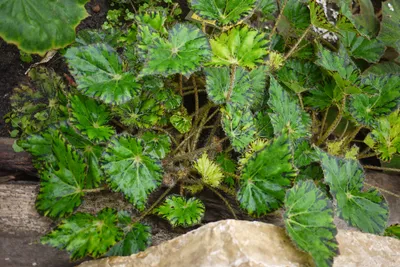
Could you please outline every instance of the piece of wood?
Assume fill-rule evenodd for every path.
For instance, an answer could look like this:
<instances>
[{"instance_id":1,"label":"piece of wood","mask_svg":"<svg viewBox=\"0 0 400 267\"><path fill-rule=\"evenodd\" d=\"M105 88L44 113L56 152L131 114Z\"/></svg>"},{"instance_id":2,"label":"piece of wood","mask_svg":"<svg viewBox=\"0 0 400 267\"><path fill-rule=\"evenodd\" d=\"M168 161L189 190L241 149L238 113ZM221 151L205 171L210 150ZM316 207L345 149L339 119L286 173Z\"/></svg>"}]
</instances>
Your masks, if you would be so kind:
<instances>
[{"instance_id":1,"label":"piece of wood","mask_svg":"<svg viewBox=\"0 0 400 267\"><path fill-rule=\"evenodd\" d=\"M9 138L0 138L0 170L4 170L12 172L22 172L30 174L35 174L36 170L32 164L32 158L30 154L26 152L15 152L12 147L13 143L14 143L15 139Z\"/></svg>"}]
</instances>

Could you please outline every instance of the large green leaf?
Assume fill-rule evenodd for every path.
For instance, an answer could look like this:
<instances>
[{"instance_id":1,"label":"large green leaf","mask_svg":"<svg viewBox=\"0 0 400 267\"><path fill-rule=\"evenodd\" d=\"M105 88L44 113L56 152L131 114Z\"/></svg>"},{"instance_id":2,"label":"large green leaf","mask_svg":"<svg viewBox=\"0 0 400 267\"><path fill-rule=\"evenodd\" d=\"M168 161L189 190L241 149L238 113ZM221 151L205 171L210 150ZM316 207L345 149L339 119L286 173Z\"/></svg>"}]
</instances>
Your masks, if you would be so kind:
<instances>
[{"instance_id":1,"label":"large green leaf","mask_svg":"<svg viewBox=\"0 0 400 267\"><path fill-rule=\"evenodd\" d=\"M98 141L106 141L116 132L108 123L110 119L110 113L107 106L99 103L95 100L91 98L81 95L73 95L69 97L71 110L71 115L70 120L75 127L83 134L91 140Z\"/></svg>"},{"instance_id":2,"label":"large green leaf","mask_svg":"<svg viewBox=\"0 0 400 267\"><path fill-rule=\"evenodd\" d=\"M275 0L261 0L258 2L257 9L261 11L265 18L269 19L273 19L274 17L273 18L274 13L278 10L277 1Z\"/></svg>"},{"instance_id":3,"label":"large green leaf","mask_svg":"<svg viewBox=\"0 0 400 267\"><path fill-rule=\"evenodd\" d=\"M223 33L214 39L210 40L211 47L213 54L211 61L208 65L221 66L239 65L243 67L254 68L259 64L263 62L263 58L268 53L266 48L268 41L264 34L257 31L246 26L238 26L226 32Z\"/></svg>"},{"instance_id":4,"label":"large green leaf","mask_svg":"<svg viewBox=\"0 0 400 267\"><path fill-rule=\"evenodd\" d=\"M319 68L313 63L308 61L294 60L288 60L282 68L277 73L279 80L294 92L297 93L301 93L310 89L315 88L316 84L321 81L321 74Z\"/></svg>"},{"instance_id":5,"label":"large green leaf","mask_svg":"<svg viewBox=\"0 0 400 267\"><path fill-rule=\"evenodd\" d=\"M302 140L298 140L294 145L294 165L298 168L304 167L309 165L314 162L318 161L318 157L315 151L311 146L309 141L304 139ZM313 178L315 177L310 177Z\"/></svg>"},{"instance_id":6,"label":"large green leaf","mask_svg":"<svg viewBox=\"0 0 400 267\"><path fill-rule=\"evenodd\" d=\"M380 58L381 58L385 51L385 46L380 40L374 39L369 40L361 36L357 36L357 34L353 32L349 31L342 31L341 34L342 35L341 40L344 45L347 49L350 55L356 58L363 59L369 62L373 63L378 62Z\"/></svg>"},{"instance_id":7,"label":"large green leaf","mask_svg":"<svg viewBox=\"0 0 400 267\"><path fill-rule=\"evenodd\" d=\"M241 207L246 210L249 214L259 216L277 209L282 205L285 195L286 189L290 187L291 183L290 179L296 176L296 170L292 163L293 157L287 137L282 136L275 140L260 151L255 153L248 161L243 168L240 180L240 187L237 196Z\"/></svg>"},{"instance_id":8,"label":"large green leaf","mask_svg":"<svg viewBox=\"0 0 400 267\"><path fill-rule=\"evenodd\" d=\"M41 243L54 247L67 250L71 255L71 259L75 260L87 256L91 256L95 258L99 257L105 254L109 248L115 244L118 240L122 238L123 234L122 230L117 227L117 216L115 211L106 207L95 216L87 213L77 213L62 221L60 225L54 230L41 238Z\"/></svg>"},{"instance_id":9,"label":"large green leaf","mask_svg":"<svg viewBox=\"0 0 400 267\"><path fill-rule=\"evenodd\" d=\"M368 136L365 138L364 142L371 148L375 151L382 160L387 161L391 160L394 154L400 153L400 110L396 110L391 114L389 116L380 118L377 122L377 124Z\"/></svg>"},{"instance_id":10,"label":"large green leaf","mask_svg":"<svg viewBox=\"0 0 400 267\"><path fill-rule=\"evenodd\" d=\"M129 256L144 250L151 244L151 227L140 223L136 223L132 224L131 216L128 212L124 211L120 211L118 214L118 226L124 230L124 237L121 241L116 244L107 252L106 256Z\"/></svg>"},{"instance_id":11,"label":"large green leaf","mask_svg":"<svg viewBox=\"0 0 400 267\"><path fill-rule=\"evenodd\" d=\"M50 144L52 154L55 160L53 164L48 163L40 173L41 178L40 189L37 199L36 208L47 216L56 218L72 213L75 208L81 204L85 179L85 174L86 166L80 156L60 135L58 131L56 131L48 136L52 139L46 139Z\"/></svg>"},{"instance_id":12,"label":"large green leaf","mask_svg":"<svg viewBox=\"0 0 400 267\"><path fill-rule=\"evenodd\" d=\"M152 132L148 131L150 132L146 132L140 137L142 138L145 144L145 151L151 155L157 158L162 159L170 152L171 144L171 142L169 136L165 134L159 134Z\"/></svg>"},{"instance_id":13,"label":"large green leaf","mask_svg":"<svg viewBox=\"0 0 400 267\"><path fill-rule=\"evenodd\" d=\"M310 13L306 5L302 1L296 0L288 0L283 13L284 17L287 19L290 24L292 28L297 29L303 30L307 28L310 24Z\"/></svg>"},{"instance_id":14,"label":"large green leaf","mask_svg":"<svg viewBox=\"0 0 400 267\"><path fill-rule=\"evenodd\" d=\"M211 54L208 41L205 35L196 26L189 24L182 24L178 23L168 32L168 39L159 38L154 40L152 45L149 48L148 54L146 58L146 63L142 71L142 75L147 75L160 74L164 76L168 76L173 74L180 73L183 75L188 76L200 68L202 64L210 58Z\"/></svg>"},{"instance_id":15,"label":"large green leaf","mask_svg":"<svg viewBox=\"0 0 400 267\"><path fill-rule=\"evenodd\" d=\"M373 5L371 0L359 0L358 3L361 11L357 14L353 14L353 0L337 0L338 4L343 15L347 17L353 24L361 34L368 38L376 36L379 30L379 21L375 13Z\"/></svg>"},{"instance_id":16,"label":"large green leaf","mask_svg":"<svg viewBox=\"0 0 400 267\"><path fill-rule=\"evenodd\" d=\"M100 166L100 159L103 151L103 147L101 145L91 141L75 131L72 127L65 123L60 123L59 128L64 138L76 149L84 156L87 166L86 171L85 188L88 189L94 188L100 185L100 184L104 178L103 172Z\"/></svg>"},{"instance_id":17,"label":"large green leaf","mask_svg":"<svg viewBox=\"0 0 400 267\"><path fill-rule=\"evenodd\" d=\"M294 141L300 138L309 137L311 136L311 121L310 117L299 105L297 99L296 99L289 95L275 79L276 78L271 77L270 82L270 97L268 103L273 112L269 114L273 126L275 135L278 136L284 133L288 134L290 140Z\"/></svg>"},{"instance_id":18,"label":"large green leaf","mask_svg":"<svg viewBox=\"0 0 400 267\"><path fill-rule=\"evenodd\" d=\"M191 6L196 13L203 18L216 21L216 23L224 25L237 22L241 19L250 14L254 8L257 1L255 0L221 0L217 1L211 0L190 0Z\"/></svg>"},{"instance_id":19,"label":"large green leaf","mask_svg":"<svg viewBox=\"0 0 400 267\"><path fill-rule=\"evenodd\" d=\"M314 260L316 266L332 266L334 256L338 255L338 245L335 236L337 232L336 227L333 221L333 210L331 201L328 198L321 190L317 188L313 181L309 180L305 181L301 181L292 188L286 192L285 203L285 208L284 219L287 232L290 237L299 248L304 251L310 253Z\"/></svg>"},{"instance_id":20,"label":"large green leaf","mask_svg":"<svg viewBox=\"0 0 400 267\"><path fill-rule=\"evenodd\" d=\"M210 67L205 69L207 86L206 87L208 95L211 100L217 104L222 104L226 103L230 89L231 83L230 81L231 77L231 72L229 67L215 68ZM240 67L237 67L235 73L235 78L233 82L232 89L230 96L229 102L239 105L244 106L251 106L253 97L254 97L254 92L251 88L249 72Z\"/></svg>"},{"instance_id":21,"label":"large green leaf","mask_svg":"<svg viewBox=\"0 0 400 267\"><path fill-rule=\"evenodd\" d=\"M343 219L352 226L356 227L365 232L379 234L383 233L386 226L389 214L388 206L383 196L374 188L367 191L362 191L365 177L363 170L358 161L350 159L343 159L332 156L326 153L321 150L317 149L321 162L322 168L324 172L324 181L330 186L330 192L336 200L337 204L337 212L339 217Z\"/></svg>"},{"instance_id":22,"label":"large green leaf","mask_svg":"<svg viewBox=\"0 0 400 267\"><path fill-rule=\"evenodd\" d=\"M399 13L400 7L400 2L397 0L390 0L382 3L382 12L383 10L382 16L381 29L379 33L378 39L382 41L385 45L390 46L396 49L400 54L400 30L399 32L400 17Z\"/></svg>"},{"instance_id":23,"label":"large green leaf","mask_svg":"<svg viewBox=\"0 0 400 267\"><path fill-rule=\"evenodd\" d=\"M143 210L147 201L148 195L156 189L160 184L162 177L162 169L160 161L145 150L145 145L143 140L129 136L121 135L112 138L103 156L103 163L102 167L107 177L107 181L113 190L117 191L121 191L130 202L136 206L139 210Z\"/></svg>"},{"instance_id":24,"label":"large green leaf","mask_svg":"<svg viewBox=\"0 0 400 267\"><path fill-rule=\"evenodd\" d=\"M15 44L23 51L29 53L37 53L43 56L48 50L62 48L75 41L75 29L79 22L88 16L84 6L87 0L42 1L26 0L0 0L0 37L7 42Z\"/></svg>"},{"instance_id":25,"label":"large green leaf","mask_svg":"<svg viewBox=\"0 0 400 267\"><path fill-rule=\"evenodd\" d=\"M124 71L122 62L116 51L106 44L96 44L92 45L79 47L73 47L68 49L65 56L78 85L77 88L85 95L90 97L97 98L106 103L113 104L119 104L124 103L137 96L139 92L139 87L133 74Z\"/></svg>"},{"instance_id":26,"label":"large green leaf","mask_svg":"<svg viewBox=\"0 0 400 267\"><path fill-rule=\"evenodd\" d=\"M264 65L262 65L254 69L249 72L251 87L251 88L254 93L254 97L253 98L254 100L250 108L254 111L256 111L260 109L265 103L267 99L267 84L268 66Z\"/></svg>"},{"instance_id":27,"label":"large green leaf","mask_svg":"<svg viewBox=\"0 0 400 267\"><path fill-rule=\"evenodd\" d=\"M184 197L172 195L165 200L163 204L162 204L154 210L156 214L168 220L174 227L178 226L189 227L200 223L204 215L205 207L202 201L198 199L194 198L186 199Z\"/></svg>"},{"instance_id":28,"label":"large green leaf","mask_svg":"<svg viewBox=\"0 0 400 267\"><path fill-rule=\"evenodd\" d=\"M221 108L222 116L222 127L226 134L229 138L231 142L232 147L237 151L242 151L254 138L256 131L251 111L247 108L242 108L234 105L228 104L225 108Z\"/></svg>"},{"instance_id":29,"label":"large green leaf","mask_svg":"<svg viewBox=\"0 0 400 267\"><path fill-rule=\"evenodd\" d=\"M67 106L67 101L64 92L66 87L62 78L51 69L47 69L42 67L31 68L29 75L30 81L29 85L22 84L13 90L13 94L10 98L11 106L11 112L6 115L4 119L7 123L11 123L12 127L17 131L18 136L25 137L26 135L38 133L47 129L50 125L66 119L68 117Z\"/></svg>"},{"instance_id":30,"label":"large green leaf","mask_svg":"<svg viewBox=\"0 0 400 267\"><path fill-rule=\"evenodd\" d=\"M350 99L349 111L358 122L370 126L376 123L376 121L379 117L388 115L398 107L400 103L400 77L397 75L390 75L378 76L371 74L362 78L362 85L365 85L364 92L365 93L353 95Z\"/></svg>"}]
</instances>

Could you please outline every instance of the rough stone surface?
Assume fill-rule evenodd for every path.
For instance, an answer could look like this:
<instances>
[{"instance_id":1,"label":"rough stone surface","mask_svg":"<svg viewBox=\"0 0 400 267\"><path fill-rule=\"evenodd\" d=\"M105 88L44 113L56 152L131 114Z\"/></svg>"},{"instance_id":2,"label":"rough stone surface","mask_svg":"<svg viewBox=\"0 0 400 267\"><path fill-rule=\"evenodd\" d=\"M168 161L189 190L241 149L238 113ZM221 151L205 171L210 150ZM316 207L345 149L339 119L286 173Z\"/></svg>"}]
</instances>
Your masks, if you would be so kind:
<instances>
[{"instance_id":1,"label":"rough stone surface","mask_svg":"<svg viewBox=\"0 0 400 267\"><path fill-rule=\"evenodd\" d=\"M82 263L80 267L166 267L172 266L177 267L209 267L238 266L242 267L275 266L312 266L313 262L310 256L296 249L286 235L284 229L270 224L256 222L225 220L207 225L154 247L150 247L146 251L127 257L113 257ZM337 237L339 244L340 255L334 259L334 266L361 266L365 267L390 266L400 266L400 241L396 239L351 231L339 230Z\"/></svg>"}]
</instances>

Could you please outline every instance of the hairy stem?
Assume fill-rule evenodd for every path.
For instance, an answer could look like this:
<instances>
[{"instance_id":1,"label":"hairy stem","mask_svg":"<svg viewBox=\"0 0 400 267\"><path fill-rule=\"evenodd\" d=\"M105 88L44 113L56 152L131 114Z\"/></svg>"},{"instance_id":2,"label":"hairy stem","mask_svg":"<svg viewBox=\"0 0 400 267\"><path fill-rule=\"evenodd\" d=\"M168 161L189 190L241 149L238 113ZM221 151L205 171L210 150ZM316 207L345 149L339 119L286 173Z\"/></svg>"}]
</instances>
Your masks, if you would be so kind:
<instances>
[{"instance_id":1,"label":"hairy stem","mask_svg":"<svg viewBox=\"0 0 400 267\"><path fill-rule=\"evenodd\" d=\"M367 169L376 170L386 171L393 172L400 172L400 169L394 168L381 167L369 165L363 165L363 168Z\"/></svg>"},{"instance_id":2,"label":"hairy stem","mask_svg":"<svg viewBox=\"0 0 400 267\"><path fill-rule=\"evenodd\" d=\"M174 143L177 147L178 146L178 142L177 141L172 134L168 131L160 127L154 126L153 125L152 129L166 133Z\"/></svg>"},{"instance_id":3,"label":"hairy stem","mask_svg":"<svg viewBox=\"0 0 400 267\"><path fill-rule=\"evenodd\" d=\"M338 112L337 116L330 126L329 126L327 130L317 142L316 145L318 146L322 144L334 131L335 130L342 119L345 103L345 97L344 97L342 102L342 106L340 107L338 107Z\"/></svg>"},{"instance_id":4,"label":"hairy stem","mask_svg":"<svg viewBox=\"0 0 400 267\"><path fill-rule=\"evenodd\" d=\"M372 153L363 153L358 156L357 159L362 159L367 158L374 157L378 155L378 154L374 152Z\"/></svg>"},{"instance_id":5,"label":"hairy stem","mask_svg":"<svg viewBox=\"0 0 400 267\"><path fill-rule=\"evenodd\" d=\"M195 104L195 119L197 120L199 112L199 98L197 85L196 80L194 76L192 76L192 81L194 88Z\"/></svg>"},{"instance_id":6,"label":"hairy stem","mask_svg":"<svg viewBox=\"0 0 400 267\"><path fill-rule=\"evenodd\" d=\"M107 187L98 187L100 188L88 189L83 189L82 192L87 193L97 193L102 191L107 190Z\"/></svg>"},{"instance_id":7,"label":"hairy stem","mask_svg":"<svg viewBox=\"0 0 400 267\"><path fill-rule=\"evenodd\" d=\"M301 36L296 43L286 55L284 58L285 62L294 52L296 52L298 47L303 40L308 34L312 27L312 24L310 24Z\"/></svg>"},{"instance_id":8,"label":"hairy stem","mask_svg":"<svg viewBox=\"0 0 400 267\"><path fill-rule=\"evenodd\" d=\"M394 193L390 191L389 191L377 186L375 186L371 184L364 182L364 184L370 187L376 188L380 190L379 191L385 192L386 193L395 197L400 198L400 195Z\"/></svg>"},{"instance_id":9,"label":"hairy stem","mask_svg":"<svg viewBox=\"0 0 400 267\"><path fill-rule=\"evenodd\" d=\"M235 64L234 63L231 67L230 82L230 84L228 92L226 99L226 102L230 102L229 101L231 97L234 85L235 78L236 74L237 65Z\"/></svg>"},{"instance_id":10,"label":"hairy stem","mask_svg":"<svg viewBox=\"0 0 400 267\"><path fill-rule=\"evenodd\" d=\"M272 41L271 40L271 36L272 37L276 30L280 20L283 14L285 8L288 1L289 0L285 0L285 1L280 9L280 12L275 22L274 26L271 31L269 35L268 36L268 40ZM269 49L271 49L272 42L270 42L270 45ZM279 6L279 2L277 1L278 2L278 6Z\"/></svg>"},{"instance_id":11,"label":"hairy stem","mask_svg":"<svg viewBox=\"0 0 400 267\"><path fill-rule=\"evenodd\" d=\"M232 214L234 218L235 219L237 220L238 219L236 215L236 214L226 198L221 195L217 190L210 186L204 183L203 184L219 197L225 204L228 208Z\"/></svg>"},{"instance_id":12,"label":"hairy stem","mask_svg":"<svg viewBox=\"0 0 400 267\"><path fill-rule=\"evenodd\" d=\"M320 131L319 138L319 139L322 138L322 137L324 130L328 114L330 108L328 107L325 112L323 118Z\"/></svg>"},{"instance_id":13,"label":"hairy stem","mask_svg":"<svg viewBox=\"0 0 400 267\"><path fill-rule=\"evenodd\" d=\"M353 140L357 135L359 132L363 127L362 125L359 125L350 135L346 137L346 139L343 144L342 147L344 148L348 146Z\"/></svg>"}]
</instances>

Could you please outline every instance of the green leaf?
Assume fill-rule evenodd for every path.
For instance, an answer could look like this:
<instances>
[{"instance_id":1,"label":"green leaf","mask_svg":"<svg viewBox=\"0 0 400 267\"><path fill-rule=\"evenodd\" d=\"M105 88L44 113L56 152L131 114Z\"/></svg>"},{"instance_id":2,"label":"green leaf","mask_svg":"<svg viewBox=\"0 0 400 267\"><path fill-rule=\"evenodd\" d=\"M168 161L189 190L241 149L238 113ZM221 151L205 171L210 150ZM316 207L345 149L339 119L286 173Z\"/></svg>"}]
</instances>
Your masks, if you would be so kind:
<instances>
[{"instance_id":1,"label":"green leaf","mask_svg":"<svg viewBox=\"0 0 400 267\"><path fill-rule=\"evenodd\" d=\"M279 78L279 80L295 93L301 93L310 89L315 88L316 84L321 80L321 74L319 68L313 63L307 61L295 60L288 60L283 67L279 70L277 74Z\"/></svg>"},{"instance_id":2,"label":"green leaf","mask_svg":"<svg viewBox=\"0 0 400 267\"><path fill-rule=\"evenodd\" d=\"M309 91L309 95L304 97L304 104L313 108L320 110L324 110L329 107L339 104L343 97L343 91L341 91L339 87L337 87L334 81L325 80L324 83L316 88Z\"/></svg>"},{"instance_id":3,"label":"green leaf","mask_svg":"<svg viewBox=\"0 0 400 267\"><path fill-rule=\"evenodd\" d=\"M240 20L249 15L250 15L254 8L255 8L256 0L221 0L217 1L203 0L190 0L191 6L195 13L204 18L210 20L215 20L216 23L224 25L232 23L236 23Z\"/></svg>"},{"instance_id":4,"label":"green leaf","mask_svg":"<svg viewBox=\"0 0 400 267\"><path fill-rule=\"evenodd\" d=\"M231 159L227 153L220 153L216 156L215 161L221 168L222 168L224 172L234 174L236 171L236 163ZM233 187L235 184L235 177L234 177L230 175L225 175L224 179L224 183L225 183L231 187Z\"/></svg>"},{"instance_id":5,"label":"green leaf","mask_svg":"<svg viewBox=\"0 0 400 267\"><path fill-rule=\"evenodd\" d=\"M125 211L121 211L117 213L118 219L118 226L123 229L125 234L122 240L116 244L107 252L106 256L129 256L138 252L143 251L151 244L151 227L140 223L136 223L132 224L131 215Z\"/></svg>"},{"instance_id":6,"label":"green leaf","mask_svg":"<svg viewBox=\"0 0 400 267\"><path fill-rule=\"evenodd\" d=\"M41 178L40 189L36 203L37 210L47 216L55 218L65 216L73 212L75 208L81 204L85 179L85 172L86 166L80 156L69 144L65 144L65 140L60 135L58 130L51 135L49 133L50 140L46 140L50 145L46 146L48 150L50 148L55 160L52 164L48 163L40 173Z\"/></svg>"},{"instance_id":7,"label":"green leaf","mask_svg":"<svg viewBox=\"0 0 400 267\"><path fill-rule=\"evenodd\" d=\"M298 168L300 168L309 165L314 162L318 161L318 157L315 150L312 148L308 140L300 140L295 143L294 152L294 165ZM312 178L314 177L309 177Z\"/></svg>"},{"instance_id":8,"label":"green leaf","mask_svg":"<svg viewBox=\"0 0 400 267\"><path fill-rule=\"evenodd\" d=\"M362 79L362 84L370 88L363 88L366 92L362 94L358 94L351 96L349 110L353 117L360 123L370 126L376 123L376 119L382 116L386 116L399 107L400 101L400 78L396 75L375 76L371 74Z\"/></svg>"},{"instance_id":9,"label":"green leaf","mask_svg":"<svg viewBox=\"0 0 400 267\"><path fill-rule=\"evenodd\" d=\"M139 210L143 210L147 201L148 195L152 192L159 186L162 179L162 169L160 161L145 150L145 145L143 140L129 136L120 135L112 138L103 156L103 163L102 167L107 177L107 181L113 190L118 192L121 191L130 202Z\"/></svg>"},{"instance_id":10,"label":"green leaf","mask_svg":"<svg viewBox=\"0 0 400 267\"><path fill-rule=\"evenodd\" d=\"M32 0L0 0L0 17L2 18L0 22L0 35L5 41L16 45L22 50L27 53L35 53L43 55L49 50L62 48L73 42L75 38L75 29L81 21L88 16L84 6L88 0L76 0L52 1L40 2Z\"/></svg>"},{"instance_id":11,"label":"green leaf","mask_svg":"<svg viewBox=\"0 0 400 267\"><path fill-rule=\"evenodd\" d=\"M168 76L173 74L180 73L185 76L188 76L200 68L202 64L210 58L211 54L206 36L196 26L189 24L182 24L178 23L168 32L168 40L160 38L161 39L155 39L149 49L146 59L146 63L140 75L149 75L160 74L164 76Z\"/></svg>"},{"instance_id":12,"label":"green leaf","mask_svg":"<svg viewBox=\"0 0 400 267\"><path fill-rule=\"evenodd\" d=\"M223 129L230 140L231 144L235 151L241 151L248 146L248 145L254 138L256 131L253 119L253 115L249 109L236 106L228 104L225 108L221 108L222 116L222 125Z\"/></svg>"},{"instance_id":13,"label":"green leaf","mask_svg":"<svg viewBox=\"0 0 400 267\"><path fill-rule=\"evenodd\" d=\"M165 22L167 18L162 12L158 12L150 11L151 12L146 12L135 17L136 21L138 22L137 41L137 47L139 56L143 59L145 59L150 47L154 42L155 40L159 40L163 36L167 35L168 33L164 26Z\"/></svg>"},{"instance_id":14,"label":"green leaf","mask_svg":"<svg viewBox=\"0 0 400 267\"><path fill-rule=\"evenodd\" d=\"M171 146L171 142L169 136L165 134L159 134L152 132L149 131L144 133L141 137L145 144L145 152L149 154L156 158L163 159L170 152Z\"/></svg>"},{"instance_id":15,"label":"green leaf","mask_svg":"<svg viewBox=\"0 0 400 267\"><path fill-rule=\"evenodd\" d=\"M230 79L231 75L231 71L229 67L215 68L210 67L205 69L206 77L206 84L207 93L209 97L214 103L219 104L225 104L229 94L231 84ZM249 72L238 66L235 71L235 78L233 82L232 89L230 96L229 103L235 104L243 106L251 106L253 101L252 100L254 97L254 92L251 88Z\"/></svg>"},{"instance_id":16,"label":"green leaf","mask_svg":"<svg viewBox=\"0 0 400 267\"><path fill-rule=\"evenodd\" d=\"M254 110L258 110L263 107L262 106L266 100L266 94L267 82L268 66L264 65L262 65L254 69L249 72L251 88L254 93L253 100L254 98L253 104L252 102L251 109Z\"/></svg>"},{"instance_id":17,"label":"green leaf","mask_svg":"<svg viewBox=\"0 0 400 267\"><path fill-rule=\"evenodd\" d=\"M73 47L68 49L65 56L72 72L76 80L78 90L85 95L93 98L97 98L106 103L111 104L122 104L137 96L139 92L139 87L133 74L128 72L124 72L122 62L116 51L106 44L96 44L92 45L79 47Z\"/></svg>"},{"instance_id":18,"label":"green leaf","mask_svg":"<svg viewBox=\"0 0 400 267\"><path fill-rule=\"evenodd\" d=\"M296 0L288 0L283 13L284 17L288 20L292 28L302 30L306 29L310 24L310 13L307 7L302 1Z\"/></svg>"},{"instance_id":19,"label":"green leaf","mask_svg":"<svg viewBox=\"0 0 400 267\"><path fill-rule=\"evenodd\" d=\"M257 9L260 10L266 19L274 19L274 13L278 11L277 1L275 0L260 0L258 6L257 4Z\"/></svg>"},{"instance_id":20,"label":"green leaf","mask_svg":"<svg viewBox=\"0 0 400 267\"><path fill-rule=\"evenodd\" d=\"M189 131L191 129L192 125L192 120L191 116L187 115L185 111L185 113L181 112L176 112L175 114L170 117L170 121L173 126L181 133L185 133Z\"/></svg>"},{"instance_id":21,"label":"green leaf","mask_svg":"<svg viewBox=\"0 0 400 267\"><path fill-rule=\"evenodd\" d=\"M270 117L267 111L260 111L254 116L254 121L256 129L256 136L260 138L264 138L269 139L273 138L274 134L274 130L271 121Z\"/></svg>"},{"instance_id":22,"label":"green leaf","mask_svg":"<svg viewBox=\"0 0 400 267\"><path fill-rule=\"evenodd\" d=\"M370 0L359 0L358 2L360 9L359 14L353 14L352 10L353 8L353 0L338 0L338 5L342 14L348 18L362 35L368 38L372 38L376 36L379 30L379 21L375 13L373 5Z\"/></svg>"},{"instance_id":23,"label":"green leaf","mask_svg":"<svg viewBox=\"0 0 400 267\"><path fill-rule=\"evenodd\" d=\"M9 120L13 128L19 131L19 136L24 137L31 134L35 134L46 130L51 125L59 121L64 120L68 117L67 107L67 101L64 92L66 87L62 78L55 73L52 69L48 69L41 67L35 67L30 70L29 74L30 82L28 85L22 84L13 90L13 94L10 98L11 106L11 112L5 116L5 121Z\"/></svg>"},{"instance_id":24,"label":"green leaf","mask_svg":"<svg viewBox=\"0 0 400 267\"><path fill-rule=\"evenodd\" d=\"M219 66L223 66L238 65L242 67L254 68L259 64L263 62L263 58L268 54L266 47L268 42L265 34L261 33L246 26L238 26L228 31L223 33L214 39L210 39L210 43L213 54L211 61L208 65Z\"/></svg>"},{"instance_id":25,"label":"green leaf","mask_svg":"<svg viewBox=\"0 0 400 267\"><path fill-rule=\"evenodd\" d=\"M273 112L269 114L273 126L275 135L278 136L284 133L288 134L290 140L294 141L300 138L306 138L311 136L311 120L308 114L303 110L300 107L297 100L290 96L275 79L276 78L271 77L270 82L270 97L268 103Z\"/></svg>"},{"instance_id":26,"label":"green leaf","mask_svg":"<svg viewBox=\"0 0 400 267\"><path fill-rule=\"evenodd\" d=\"M400 153L400 110L396 110L391 114L389 116L380 118L377 122L376 126L367 136L364 141L367 145L375 151L382 160L387 161L391 160L396 153Z\"/></svg>"},{"instance_id":27,"label":"green leaf","mask_svg":"<svg viewBox=\"0 0 400 267\"><path fill-rule=\"evenodd\" d=\"M65 123L60 123L59 129L66 140L79 152L84 156L87 167L86 172L85 189L90 189L98 187L104 179L103 171L101 170L100 163L100 159L103 151L103 147L91 141L75 131L72 127Z\"/></svg>"},{"instance_id":28,"label":"green leaf","mask_svg":"<svg viewBox=\"0 0 400 267\"><path fill-rule=\"evenodd\" d=\"M400 34L399 30L400 18L399 12L400 8L400 2L396 0L390 0L382 3L382 17L381 28L378 37L379 41L380 40L386 45L395 48L400 54Z\"/></svg>"},{"instance_id":29,"label":"green leaf","mask_svg":"<svg viewBox=\"0 0 400 267\"><path fill-rule=\"evenodd\" d=\"M357 36L357 34L353 32L349 31L341 31L341 36L342 34L341 40L344 45L347 49L350 55L356 58L363 59L371 63L377 63L383 55L385 51L385 45L377 39L373 39L369 40L361 36Z\"/></svg>"},{"instance_id":30,"label":"green leaf","mask_svg":"<svg viewBox=\"0 0 400 267\"><path fill-rule=\"evenodd\" d=\"M343 159L331 156L321 150L317 149L321 161L321 165L324 172L324 181L329 185L331 193L337 201L337 212L339 217L343 219L352 226L356 227L365 232L377 234L382 234L386 226L389 214L388 206L383 196L374 187L368 191L362 191L365 177L363 170L358 161L350 159Z\"/></svg>"},{"instance_id":31,"label":"green leaf","mask_svg":"<svg viewBox=\"0 0 400 267\"><path fill-rule=\"evenodd\" d=\"M355 64L351 59L347 53L347 52L342 45L337 53L331 51L319 45L319 48L317 54L318 58L315 62L316 64L333 73L339 73L340 77L346 80L352 76L354 72L359 72Z\"/></svg>"},{"instance_id":32,"label":"green leaf","mask_svg":"<svg viewBox=\"0 0 400 267\"><path fill-rule=\"evenodd\" d=\"M180 226L185 227L189 227L200 223L204 215L205 207L201 200L195 198L185 199L184 197L171 195L167 198L162 205L161 205L154 210L154 213L168 220L174 228L175 227Z\"/></svg>"},{"instance_id":33,"label":"green leaf","mask_svg":"<svg viewBox=\"0 0 400 267\"><path fill-rule=\"evenodd\" d=\"M107 141L115 132L112 126L108 125L110 118L110 113L108 110L107 106L103 105L99 103L95 100L91 98L81 95L73 95L69 97L71 109L71 115L70 120L73 126L75 126L83 135L87 136L90 140L99 141Z\"/></svg>"},{"instance_id":34,"label":"green leaf","mask_svg":"<svg viewBox=\"0 0 400 267\"><path fill-rule=\"evenodd\" d=\"M218 187L222 181L224 177L221 167L209 159L207 154L203 153L201 157L194 162L193 166L200 174L204 183L212 187Z\"/></svg>"},{"instance_id":35,"label":"green leaf","mask_svg":"<svg viewBox=\"0 0 400 267\"><path fill-rule=\"evenodd\" d=\"M96 258L105 254L109 248L115 244L118 240L122 238L123 234L122 230L116 226L117 222L117 217L116 213L113 209L105 208L99 212L96 216L86 213L77 213L62 221L60 225L54 230L41 238L41 243L44 244L61 249L66 249L71 255L71 260L76 260L88 256Z\"/></svg>"},{"instance_id":36,"label":"green leaf","mask_svg":"<svg viewBox=\"0 0 400 267\"><path fill-rule=\"evenodd\" d=\"M287 232L289 236L300 249L311 254L315 262L316 266L332 266L334 257L339 253L338 244L335 237L337 233L336 227L333 221L333 210L331 202L321 190L317 188L313 181L308 180L298 182L294 187L287 191L285 199L285 208L284 219Z\"/></svg>"},{"instance_id":37,"label":"green leaf","mask_svg":"<svg viewBox=\"0 0 400 267\"><path fill-rule=\"evenodd\" d=\"M241 207L246 210L249 214L259 216L277 209L282 205L285 195L286 189L290 187L291 183L290 179L296 176L296 170L292 163L293 157L287 137L281 136L268 145L263 149L252 156L243 168L240 180L240 187L237 196Z\"/></svg>"},{"instance_id":38,"label":"green leaf","mask_svg":"<svg viewBox=\"0 0 400 267\"><path fill-rule=\"evenodd\" d=\"M316 2L316 0L311 0L309 5L310 13L310 20L312 25L318 28L320 28L324 29L328 31L337 33L338 31L334 24L331 24L328 20L325 14L323 7Z\"/></svg>"},{"instance_id":39,"label":"green leaf","mask_svg":"<svg viewBox=\"0 0 400 267\"><path fill-rule=\"evenodd\" d=\"M371 74L378 76L384 76L388 74L400 74L400 66L394 62L389 61L386 61L375 64L371 66L362 73L363 76L367 76Z\"/></svg>"},{"instance_id":40,"label":"green leaf","mask_svg":"<svg viewBox=\"0 0 400 267\"><path fill-rule=\"evenodd\" d=\"M113 28L108 30L96 29L88 29L80 30L77 34L75 41L76 42L75 46L85 46L97 44L102 43L107 44L113 48L117 48L119 45L119 41L122 35L122 32L114 29Z\"/></svg>"},{"instance_id":41,"label":"green leaf","mask_svg":"<svg viewBox=\"0 0 400 267\"><path fill-rule=\"evenodd\" d=\"M384 234L386 236L394 237L395 238L400 239L400 226L399 224L396 224L392 225L386 228Z\"/></svg>"}]
</instances>

